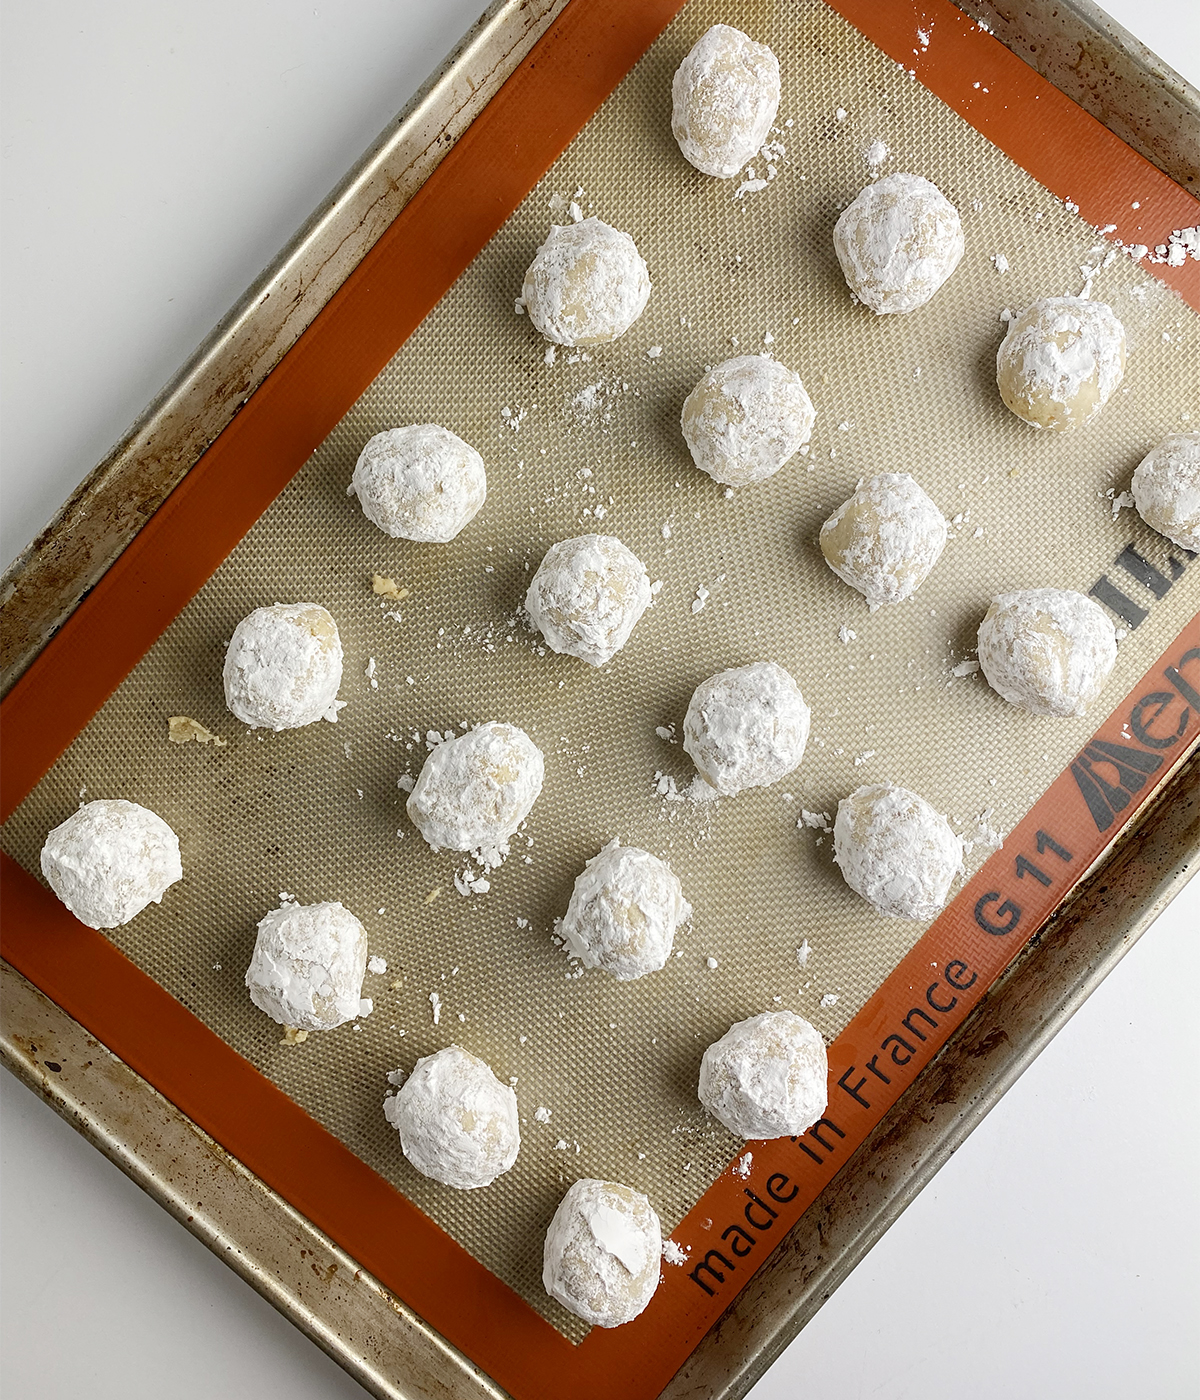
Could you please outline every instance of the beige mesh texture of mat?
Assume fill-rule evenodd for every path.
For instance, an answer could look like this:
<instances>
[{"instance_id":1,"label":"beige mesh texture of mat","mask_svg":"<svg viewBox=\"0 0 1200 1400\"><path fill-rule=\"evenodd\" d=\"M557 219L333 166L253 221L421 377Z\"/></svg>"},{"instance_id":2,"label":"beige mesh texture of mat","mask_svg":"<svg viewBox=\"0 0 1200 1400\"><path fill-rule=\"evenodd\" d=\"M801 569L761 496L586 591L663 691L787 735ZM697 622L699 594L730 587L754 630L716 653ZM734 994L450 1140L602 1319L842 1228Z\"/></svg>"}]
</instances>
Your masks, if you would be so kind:
<instances>
[{"instance_id":1,"label":"beige mesh texture of mat","mask_svg":"<svg viewBox=\"0 0 1200 1400\"><path fill-rule=\"evenodd\" d=\"M972 840L979 823L1009 830L1199 606L1200 563L1158 600L1111 565L1128 542L1166 573L1170 545L1110 502L1146 451L1200 405L1200 326L1185 305L1122 256L1094 284L1127 326L1131 351L1125 385L1093 426L1072 436L1034 432L1003 409L993 382L1002 311L1047 294L1079 293L1095 232L826 7L693 0L8 824L3 846L32 871L45 833L85 797L122 796L152 807L181 834L186 880L112 939L138 964L570 1337L587 1330L546 1299L539 1280L543 1231L566 1185L581 1175L618 1179L646 1192L671 1229L739 1147L701 1111L694 1092L700 1054L733 1021L780 1004L798 1010L832 1040L925 927L877 916L843 884L821 831L796 827L802 809L828 813L859 783L892 779L918 790ZM1104 571L1151 613L1127 638L1097 711L1080 720L1036 719L1003 703L978 676L954 677L993 593L1046 584L1087 590ZM491 719L521 724L546 753L546 789L486 895L456 892L465 859L427 849L406 817L398 778L419 773L428 734ZM800 770L779 785L702 807L656 792L656 773L687 786L694 772L680 745L655 731L681 725L691 689L717 669L772 658L794 674L813 710L813 735ZM863 150L879 139L891 150L881 169L929 176L962 211L968 251L932 304L909 316L878 317L851 303L830 244L836 214L870 177ZM517 1086L524 1143L516 1167L487 1190L457 1193L415 1173L381 1111L388 1072L453 1041L471 1049ZM363 920L388 972L365 979L376 1010L367 1020L288 1048L242 988L257 921L287 892L305 902L340 899ZM717 20L740 25L775 49L784 70L775 177L757 193L700 175L682 160L669 130L671 74L697 37ZM569 199L635 236L655 285L646 314L619 343L545 364L545 344L513 309L527 263ZM732 499L692 466L677 425L682 399L708 364L769 346L806 384L819 414L809 454ZM614 836L668 858L696 912L667 968L632 985L572 974L551 933L583 862ZM339 622L346 658L341 720L279 735L249 732L223 709L220 665L235 623L256 605L299 600L324 603ZM345 489L362 443L377 430L411 421L441 422L478 447L489 468L489 501L478 519L447 547L390 541L368 524ZM623 652L601 671L542 650L514 614L548 544L596 528L620 536L664 586ZM874 613L826 568L815 543L819 526L866 474L910 470L953 523L944 557L912 601ZM190 715L229 740L223 749L167 743L167 716ZM412 591L398 604L371 593L376 570Z\"/></svg>"}]
</instances>

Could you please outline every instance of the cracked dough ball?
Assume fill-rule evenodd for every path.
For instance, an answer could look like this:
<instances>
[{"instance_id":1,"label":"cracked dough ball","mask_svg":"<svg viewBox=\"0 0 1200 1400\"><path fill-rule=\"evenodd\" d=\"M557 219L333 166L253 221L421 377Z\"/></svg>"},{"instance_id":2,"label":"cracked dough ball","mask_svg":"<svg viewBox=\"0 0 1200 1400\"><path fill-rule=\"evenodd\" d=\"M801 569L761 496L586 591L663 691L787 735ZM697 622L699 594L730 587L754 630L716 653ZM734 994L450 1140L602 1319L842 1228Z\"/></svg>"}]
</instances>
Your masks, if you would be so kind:
<instances>
[{"instance_id":1,"label":"cracked dough ball","mask_svg":"<svg viewBox=\"0 0 1200 1400\"><path fill-rule=\"evenodd\" d=\"M1072 590L1034 589L999 595L994 599L978 630L978 657L983 674L993 689L1009 702L1037 715L1082 716L1100 693L1117 659L1115 627L1098 603Z\"/></svg>"},{"instance_id":2,"label":"cracked dough ball","mask_svg":"<svg viewBox=\"0 0 1200 1400\"><path fill-rule=\"evenodd\" d=\"M878 314L909 313L928 302L954 272L964 252L964 240L959 213L931 181L909 173L895 173L866 186L842 213L834 228L834 247L849 288L860 301Z\"/></svg>"},{"instance_id":3,"label":"cracked dough ball","mask_svg":"<svg viewBox=\"0 0 1200 1400\"><path fill-rule=\"evenodd\" d=\"M227 650L223 673L226 704L235 717L253 728L263 727L278 731L302 727L323 718L336 723L343 654L336 622L325 608L311 603L276 604L254 610L237 625Z\"/></svg>"},{"instance_id":4,"label":"cracked dough ball","mask_svg":"<svg viewBox=\"0 0 1200 1400\"><path fill-rule=\"evenodd\" d=\"M685 158L702 173L721 178L732 178L759 152L775 120L780 100L780 68L772 49L749 38L744 32L720 23L709 29L695 44L674 75L672 86L672 131Z\"/></svg>"},{"instance_id":5,"label":"cracked dough ball","mask_svg":"<svg viewBox=\"0 0 1200 1400\"><path fill-rule=\"evenodd\" d=\"M427 758L407 803L407 813L431 848L460 851L491 850L501 846L525 820L540 793L544 776L543 754L521 728L503 723L487 722L466 733L437 745Z\"/></svg>"},{"instance_id":6,"label":"cracked dough ball","mask_svg":"<svg viewBox=\"0 0 1200 1400\"><path fill-rule=\"evenodd\" d=\"M696 466L722 485L739 487L763 481L778 472L810 438L816 413L799 376L777 361L758 355L746 355L729 360L706 372L687 397L682 409L682 431Z\"/></svg>"},{"instance_id":7,"label":"cracked dough ball","mask_svg":"<svg viewBox=\"0 0 1200 1400\"><path fill-rule=\"evenodd\" d=\"M834 857L848 885L883 915L920 920L932 919L944 907L951 884L963 867L963 845L945 818L917 794L891 783L862 786L839 802L834 825Z\"/></svg>"},{"instance_id":8,"label":"cracked dough ball","mask_svg":"<svg viewBox=\"0 0 1200 1400\"><path fill-rule=\"evenodd\" d=\"M667 864L650 853L635 847L622 847L614 839L588 862L576 882L560 931L568 952L588 968L602 968L620 981L632 980L663 967L671 953L676 928L692 916L680 883Z\"/></svg>"},{"instance_id":9,"label":"cracked dough ball","mask_svg":"<svg viewBox=\"0 0 1200 1400\"><path fill-rule=\"evenodd\" d=\"M701 1062L698 1096L703 1106L733 1134L746 1139L767 1139L802 1134L823 1115L826 1107L828 1064L825 1044L818 1030L796 1013L786 1010L767 1012L734 1024L725 1035L706 1049Z\"/></svg>"},{"instance_id":10,"label":"cracked dough ball","mask_svg":"<svg viewBox=\"0 0 1200 1400\"><path fill-rule=\"evenodd\" d=\"M769 786L794 771L803 757L810 726L810 712L794 679L783 667L771 662L760 662L720 672L698 686L691 698L685 719L683 746L705 781L722 795L733 796L748 788Z\"/></svg>"},{"instance_id":11,"label":"cracked dough ball","mask_svg":"<svg viewBox=\"0 0 1200 1400\"><path fill-rule=\"evenodd\" d=\"M522 294L525 309L536 329L548 340L568 346L588 346L615 340L624 334L642 314L652 289L646 265L631 237L592 216L580 222L565 226L552 226L547 239L538 250L526 274Z\"/></svg>"},{"instance_id":12,"label":"cracked dough ball","mask_svg":"<svg viewBox=\"0 0 1200 1400\"><path fill-rule=\"evenodd\" d=\"M252 1003L281 1025L307 1031L329 1030L370 1011L369 1003L364 1007L361 991L368 955L366 931L358 919L337 901L308 905L286 903L269 913L260 921L252 957L244 978Z\"/></svg>"},{"instance_id":13,"label":"cracked dough ball","mask_svg":"<svg viewBox=\"0 0 1200 1400\"><path fill-rule=\"evenodd\" d=\"M1200 552L1200 432L1169 436L1156 446L1136 468L1132 482L1132 491L1137 509L1145 523L1180 547L1193 553Z\"/></svg>"},{"instance_id":14,"label":"cracked dough ball","mask_svg":"<svg viewBox=\"0 0 1200 1400\"><path fill-rule=\"evenodd\" d=\"M618 538L592 534L557 542L547 552L532 579L524 602L531 621L554 652L575 657L593 666L602 666L622 648L651 600L650 582L643 564Z\"/></svg>"},{"instance_id":15,"label":"cracked dough ball","mask_svg":"<svg viewBox=\"0 0 1200 1400\"><path fill-rule=\"evenodd\" d=\"M477 451L454 433L436 424L415 424L380 432L369 439L357 460L348 494L356 495L366 517L388 536L421 542L448 543L480 512L487 495L485 464Z\"/></svg>"},{"instance_id":16,"label":"cracked dough ball","mask_svg":"<svg viewBox=\"0 0 1200 1400\"><path fill-rule=\"evenodd\" d=\"M513 1166L520 1148L517 1099L511 1087L500 1082L485 1062L454 1044L419 1060L397 1093L384 1098L385 1117L398 1130L405 1158L423 1175L457 1189L484 1188Z\"/></svg>"},{"instance_id":17,"label":"cracked dough ball","mask_svg":"<svg viewBox=\"0 0 1200 1400\"><path fill-rule=\"evenodd\" d=\"M946 543L948 526L939 509L921 487L907 474L889 473L879 475L862 484L820 529L820 546L827 563L837 576L864 595L873 610L886 603L902 602L913 594L934 567Z\"/></svg>"},{"instance_id":18,"label":"cracked dough ball","mask_svg":"<svg viewBox=\"0 0 1200 1400\"><path fill-rule=\"evenodd\" d=\"M997 352L997 383L1002 400L1013 413L1033 427L1067 431L1084 425L1097 415L1122 381L1126 359L1124 327L1106 304L1074 297L1051 297L1035 302L1011 324Z\"/></svg>"},{"instance_id":19,"label":"cracked dough ball","mask_svg":"<svg viewBox=\"0 0 1200 1400\"><path fill-rule=\"evenodd\" d=\"M112 929L127 923L151 903L160 903L166 890L183 877L178 838L165 821L149 809L122 799L99 799L85 804L47 835L40 858L42 872L58 898L80 922L94 929Z\"/></svg>"},{"instance_id":20,"label":"cracked dough ball","mask_svg":"<svg viewBox=\"0 0 1200 1400\"><path fill-rule=\"evenodd\" d=\"M594 1179L580 1179L568 1190L555 1213L544 1240L543 1283L547 1293L575 1315L593 1325L611 1328L629 1322L644 1310L659 1284L662 1241L660 1222L647 1197L627 1186Z\"/></svg>"}]
</instances>

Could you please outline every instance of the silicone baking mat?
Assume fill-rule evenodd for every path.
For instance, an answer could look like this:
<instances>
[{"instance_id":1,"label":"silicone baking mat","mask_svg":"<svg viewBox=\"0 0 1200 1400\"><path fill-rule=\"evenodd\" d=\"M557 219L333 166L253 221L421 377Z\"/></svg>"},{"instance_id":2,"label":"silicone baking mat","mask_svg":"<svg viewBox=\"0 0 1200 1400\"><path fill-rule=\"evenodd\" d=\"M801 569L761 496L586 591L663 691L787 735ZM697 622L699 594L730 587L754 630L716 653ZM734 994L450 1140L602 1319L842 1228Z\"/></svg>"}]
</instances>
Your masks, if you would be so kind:
<instances>
[{"instance_id":1,"label":"silicone baking mat","mask_svg":"<svg viewBox=\"0 0 1200 1400\"><path fill-rule=\"evenodd\" d=\"M1187 559L1115 500L1143 453L1200 403L1200 328L1187 305L1080 217L1089 172L1060 200L828 7L719 7L693 0L635 67L4 827L4 848L32 871L43 835L83 798L124 795L154 808L181 834L187 879L111 942L573 1343L587 1330L546 1298L540 1284L540 1238L565 1185L579 1176L606 1176L644 1189L672 1230L725 1170L740 1145L701 1112L694 1093L699 1054L731 1021L778 1004L797 1009L834 1041L913 948L924 926L876 917L839 879L827 835L801 815L827 813L860 782L894 779L923 792L972 843L973 870L1084 748L1098 720L1039 721L1002 703L968 667L974 631L992 593L1027 586L1100 587L1127 632L1101 713L1129 691L1195 616L1198 588ZM400 778L414 776L436 736L491 717L522 724L547 754L547 786L505 866L476 894L468 861L429 852L405 818ZM999 405L992 368L1006 310L1087 284L1118 312L1131 342L1126 387L1084 434L1034 434ZM524 1143L516 1167L485 1192L453 1193L411 1170L380 1110L387 1072L457 1040L516 1083ZM371 1017L293 1048L248 1001L241 984L255 923L286 892L305 901L339 898L362 918L388 971L367 976ZM878 318L851 304L829 242L836 213L872 175L900 169L928 175L961 209L968 248L961 267L931 304L912 316ZM766 657L795 674L815 715L804 765L777 788L705 804L681 796L693 773L676 740L690 691L713 670ZM669 858L697 912L667 969L633 985L574 974L551 934L583 861L614 835ZM692 468L677 427L681 399L709 363L761 349L802 375L819 413L811 448L768 483L730 496ZM573 204L634 234L656 285L646 314L620 343L553 356L512 305L533 249ZM347 656L340 722L286 734L249 733L223 710L219 669L231 628L252 606L301 599L323 602L337 618ZM738 24L776 49L784 74L778 129L745 181L712 182L683 163L668 130L670 75L696 37L717 20ZM384 426L437 420L477 445L489 466L489 504L451 546L416 546L379 536L344 492L361 443ZM593 529L620 535L663 586L624 652L599 673L547 652L516 616L530 573L551 541ZM911 470L953 523L946 554L914 600L874 614L827 570L814 544L818 527L864 474ZM697 1305L718 1297L755 1237L743 1229L686 1276ZM967 22L937 9L912 28L914 67ZM981 963L942 958L947 984L927 1005L945 1011L984 975ZM186 713L227 739L223 748L168 744L166 718ZM1043 868L1079 842L1035 832L1036 894L1060 883ZM750 1209L766 1222L792 1186L762 1172L761 1149ZM975 922L998 937L1018 904L998 890ZM924 1010L899 1033L911 1055L942 1021ZM1104 793L1100 749L1074 791ZM834 1121L810 1152L823 1165L844 1129ZM395 579L405 597L381 599L370 586L375 573ZM867 1106L866 1082L850 1076L847 1108ZM1163 178L1126 151L1152 196Z\"/></svg>"}]
</instances>

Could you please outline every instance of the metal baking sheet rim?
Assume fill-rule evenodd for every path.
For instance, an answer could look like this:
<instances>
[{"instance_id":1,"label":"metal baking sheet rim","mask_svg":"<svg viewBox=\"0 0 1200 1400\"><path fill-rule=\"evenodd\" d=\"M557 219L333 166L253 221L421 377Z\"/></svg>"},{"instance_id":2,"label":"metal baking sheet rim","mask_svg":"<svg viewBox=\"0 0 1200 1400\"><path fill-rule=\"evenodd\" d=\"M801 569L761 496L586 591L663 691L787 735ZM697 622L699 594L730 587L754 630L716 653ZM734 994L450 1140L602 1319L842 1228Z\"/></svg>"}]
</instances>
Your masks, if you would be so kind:
<instances>
[{"instance_id":1,"label":"metal baking sheet rim","mask_svg":"<svg viewBox=\"0 0 1200 1400\"><path fill-rule=\"evenodd\" d=\"M1200 756L1194 756L1053 923L1013 965L706 1337L664 1393L673 1398L742 1396L1186 882L1200 853ZM5 689L28 664L149 514L258 385L562 9L567 0L496 0L467 37L94 473L0 583L0 614L27 634L6 660ZM504 1394L480 1370L10 966L3 963L0 1058L18 1076L375 1395L401 1400L449 1393L466 1398ZM1162 169L1187 167L1190 157L1183 129L1173 155L1162 130L1145 145L1128 134L1147 125L1148 94L1168 95L1194 137L1200 134L1200 96L1086 0L1066 6L1035 2L1008 19L1005 6L967 2L960 7L985 17L996 35L1024 59L1028 22L1053 19L1063 44L1102 46L1135 81L1107 94L1102 119ZM70 554L83 514L115 492L128 506L117 534ZM281 324L268 297L313 267L325 268ZM22 593L40 603L40 630L10 609ZM1043 42L1036 68L1057 83L1053 54ZM204 423L180 423L186 404L206 403ZM148 474L150 459L169 467Z\"/></svg>"}]
</instances>

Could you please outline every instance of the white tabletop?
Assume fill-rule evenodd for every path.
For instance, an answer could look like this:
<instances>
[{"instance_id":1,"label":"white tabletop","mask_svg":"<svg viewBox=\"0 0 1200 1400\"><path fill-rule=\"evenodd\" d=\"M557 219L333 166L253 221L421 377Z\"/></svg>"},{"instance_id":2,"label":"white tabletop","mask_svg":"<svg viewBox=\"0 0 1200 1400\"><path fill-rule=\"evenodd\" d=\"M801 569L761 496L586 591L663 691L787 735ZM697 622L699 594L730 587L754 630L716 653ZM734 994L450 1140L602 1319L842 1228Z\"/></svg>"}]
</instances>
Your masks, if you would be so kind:
<instances>
[{"instance_id":1,"label":"white tabletop","mask_svg":"<svg viewBox=\"0 0 1200 1400\"><path fill-rule=\"evenodd\" d=\"M7 8L3 52L3 441L0 555L6 562L27 542L474 20L483 0L208 0L201 6L150 0L63 0ZM1153 927L755 1388L754 1400L821 1394L841 1400L1006 1400L1033 1390L1054 1400L1132 1395L1178 1400L1200 1394L1200 1101L1191 1069L1200 956L1200 880ZM0 1074L1 1389L15 1400L310 1399L364 1394L342 1371L26 1089ZM1106 0L1109 12L1200 85L1200 11L1192 0Z\"/></svg>"}]
</instances>

